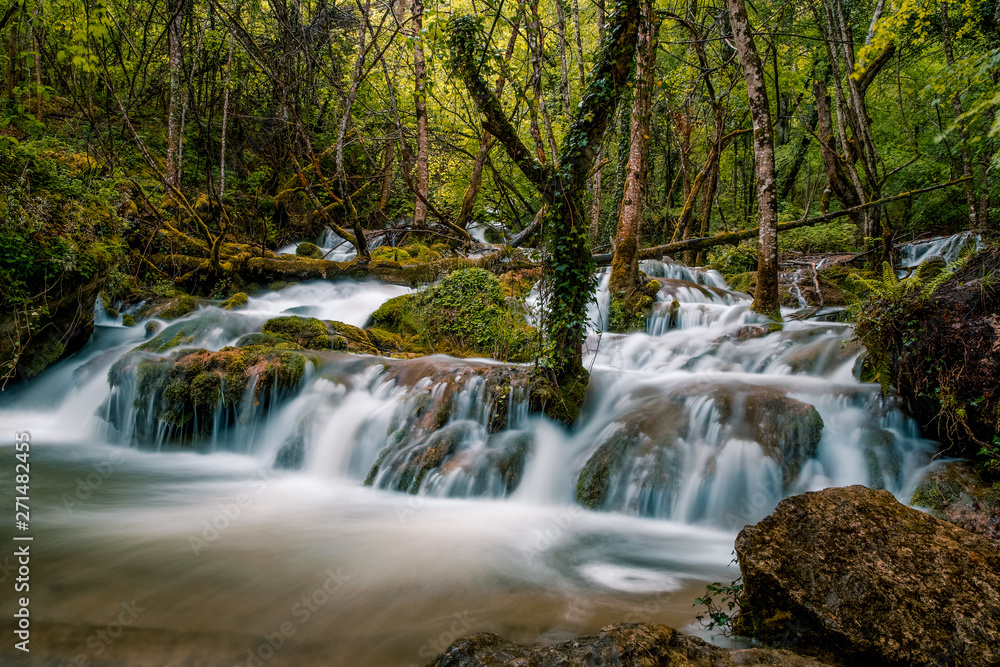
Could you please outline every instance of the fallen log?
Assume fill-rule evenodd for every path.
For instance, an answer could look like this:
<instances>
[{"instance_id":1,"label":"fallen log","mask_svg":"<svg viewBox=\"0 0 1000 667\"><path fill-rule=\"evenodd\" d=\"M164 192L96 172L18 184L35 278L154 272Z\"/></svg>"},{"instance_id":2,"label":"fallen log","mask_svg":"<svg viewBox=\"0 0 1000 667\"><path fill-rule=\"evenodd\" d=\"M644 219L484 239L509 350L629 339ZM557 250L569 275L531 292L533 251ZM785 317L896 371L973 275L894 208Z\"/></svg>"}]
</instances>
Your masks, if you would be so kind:
<instances>
[{"instance_id":1,"label":"fallen log","mask_svg":"<svg viewBox=\"0 0 1000 667\"><path fill-rule=\"evenodd\" d=\"M736 244L745 239L758 237L759 228L755 227L744 231L724 233L708 237L702 237L675 242L640 250L638 254L639 259L658 259L664 255L684 251L700 251L719 245ZM871 202L810 218L777 224L778 232L824 223L859 212L865 209L962 183L970 178L964 177L958 179L920 189L900 193ZM595 263L599 266L609 266L612 259L612 253L594 255Z\"/></svg>"}]
</instances>

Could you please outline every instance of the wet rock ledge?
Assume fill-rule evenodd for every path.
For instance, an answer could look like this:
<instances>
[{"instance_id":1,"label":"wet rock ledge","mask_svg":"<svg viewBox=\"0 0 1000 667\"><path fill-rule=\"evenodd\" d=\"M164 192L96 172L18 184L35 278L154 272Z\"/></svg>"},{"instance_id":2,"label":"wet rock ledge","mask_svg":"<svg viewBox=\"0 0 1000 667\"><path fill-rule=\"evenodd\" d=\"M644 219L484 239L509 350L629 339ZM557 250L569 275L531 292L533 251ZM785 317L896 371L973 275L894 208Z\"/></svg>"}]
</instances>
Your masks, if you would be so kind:
<instances>
[{"instance_id":1,"label":"wet rock ledge","mask_svg":"<svg viewBox=\"0 0 1000 667\"><path fill-rule=\"evenodd\" d=\"M625 666L831 665L877 667L983 667L1000 665L1000 543L899 503L889 492L853 486L803 494L784 499L768 518L742 530L735 544L745 590L735 621L736 634L754 638L771 648L733 650L716 647L665 626L640 624L607 626L597 635L552 645L514 644L487 632L458 640L427 667L580 667L592 665Z\"/></svg>"},{"instance_id":2,"label":"wet rock ledge","mask_svg":"<svg viewBox=\"0 0 1000 667\"><path fill-rule=\"evenodd\" d=\"M457 641L427 666L434 667L579 667L585 666L620 667L729 667L759 665L772 665L782 667L825 667L824 663L783 650L758 648L735 650L721 648L663 625L643 624L618 624L604 627L597 636L583 637L553 645L537 644L515 644L491 633L475 634Z\"/></svg>"}]
</instances>

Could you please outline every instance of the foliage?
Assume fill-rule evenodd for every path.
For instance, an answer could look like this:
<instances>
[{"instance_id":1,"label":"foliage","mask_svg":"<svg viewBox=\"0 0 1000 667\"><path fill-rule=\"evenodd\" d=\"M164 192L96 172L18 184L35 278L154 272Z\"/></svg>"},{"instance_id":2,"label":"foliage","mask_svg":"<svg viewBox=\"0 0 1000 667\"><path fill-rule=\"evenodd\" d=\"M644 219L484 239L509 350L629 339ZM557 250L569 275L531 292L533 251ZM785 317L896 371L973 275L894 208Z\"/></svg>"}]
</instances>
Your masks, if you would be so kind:
<instances>
[{"instance_id":1,"label":"foliage","mask_svg":"<svg viewBox=\"0 0 1000 667\"><path fill-rule=\"evenodd\" d=\"M803 253L817 253L840 252L847 253L858 252L862 245L857 226L850 222L832 222L827 224L789 230L779 235L779 252L795 251Z\"/></svg>"},{"instance_id":2,"label":"foliage","mask_svg":"<svg viewBox=\"0 0 1000 667\"><path fill-rule=\"evenodd\" d=\"M704 606L706 611L699 613L696 617L700 624L708 630L719 629L726 637L731 635L733 627L734 611L738 613L740 605L745 593L742 576L727 585L717 582L707 585L705 595L695 600L694 606Z\"/></svg>"},{"instance_id":3,"label":"foliage","mask_svg":"<svg viewBox=\"0 0 1000 667\"><path fill-rule=\"evenodd\" d=\"M718 271L726 277L757 270L757 253L755 248L748 244L741 244L736 246L719 246L708 253L708 263L707 267Z\"/></svg>"}]
</instances>

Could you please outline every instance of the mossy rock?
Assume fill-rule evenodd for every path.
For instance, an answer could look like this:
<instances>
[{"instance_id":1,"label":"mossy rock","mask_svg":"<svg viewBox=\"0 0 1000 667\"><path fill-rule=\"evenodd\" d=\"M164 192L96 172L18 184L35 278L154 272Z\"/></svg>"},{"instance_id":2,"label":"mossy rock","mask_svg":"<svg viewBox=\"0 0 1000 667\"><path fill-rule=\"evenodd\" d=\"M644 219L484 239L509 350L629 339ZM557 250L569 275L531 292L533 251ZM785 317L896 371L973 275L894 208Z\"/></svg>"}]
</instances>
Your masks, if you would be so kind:
<instances>
[{"instance_id":1,"label":"mossy rock","mask_svg":"<svg viewBox=\"0 0 1000 667\"><path fill-rule=\"evenodd\" d=\"M910 500L912 505L940 511L946 508L961 497L962 487L957 481L945 479L924 479L918 485Z\"/></svg>"},{"instance_id":2,"label":"mossy rock","mask_svg":"<svg viewBox=\"0 0 1000 667\"><path fill-rule=\"evenodd\" d=\"M593 510L601 509L606 504L611 492L610 484L623 470L639 440L638 435L634 426L626 426L600 446L587 461L579 474L576 487L576 503Z\"/></svg>"},{"instance_id":3,"label":"mossy rock","mask_svg":"<svg viewBox=\"0 0 1000 667\"><path fill-rule=\"evenodd\" d=\"M172 302L170 306L160 312L159 317L165 320L171 320L179 318L189 314L197 309L197 302L195 298L189 295L183 295Z\"/></svg>"},{"instance_id":4,"label":"mossy rock","mask_svg":"<svg viewBox=\"0 0 1000 667\"><path fill-rule=\"evenodd\" d=\"M756 271L751 271L738 274L732 274L724 276L731 289L736 292L747 294L753 294L755 290L757 280Z\"/></svg>"},{"instance_id":5,"label":"mossy rock","mask_svg":"<svg viewBox=\"0 0 1000 667\"><path fill-rule=\"evenodd\" d=\"M238 339L235 346L239 348L251 346L269 346L276 347L280 345L284 349L306 349L286 337L277 334L260 332L256 333L246 334Z\"/></svg>"},{"instance_id":6,"label":"mossy rock","mask_svg":"<svg viewBox=\"0 0 1000 667\"><path fill-rule=\"evenodd\" d=\"M249 302L249 298L247 294L243 292L238 292L220 304L221 307L226 310L237 310L245 308Z\"/></svg>"},{"instance_id":7,"label":"mossy rock","mask_svg":"<svg viewBox=\"0 0 1000 667\"><path fill-rule=\"evenodd\" d=\"M407 330L412 333L413 328L405 324L405 318L412 310L414 303L413 295L407 294L386 300L370 317L368 326L377 326L387 331L396 332Z\"/></svg>"},{"instance_id":8,"label":"mossy rock","mask_svg":"<svg viewBox=\"0 0 1000 667\"><path fill-rule=\"evenodd\" d=\"M536 284L541 280L543 272L542 268L533 268L511 271L509 271L501 275L499 279L505 294L508 298L513 298L522 299L528 295Z\"/></svg>"},{"instance_id":9,"label":"mossy rock","mask_svg":"<svg viewBox=\"0 0 1000 667\"><path fill-rule=\"evenodd\" d=\"M163 422L172 427L172 437L182 440L192 436L208 435L219 421L214 415L220 407L223 411L221 424L225 426L240 421L248 421L254 411L265 409L279 397L275 394L294 389L303 377L307 360L301 352L260 345L240 348L228 347L216 352L201 350L180 350L160 359L141 359L136 368L135 428L143 438L152 435L145 432L152 423ZM125 380L123 372L108 373L112 388Z\"/></svg>"},{"instance_id":10,"label":"mossy rock","mask_svg":"<svg viewBox=\"0 0 1000 667\"><path fill-rule=\"evenodd\" d=\"M122 317L122 322L123 326L128 327L135 326L136 322L135 317L130 314L124 314Z\"/></svg>"},{"instance_id":11,"label":"mossy rock","mask_svg":"<svg viewBox=\"0 0 1000 667\"><path fill-rule=\"evenodd\" d=\"M284 316L269 320L263 325L261 333L274 335L296 344L306 349L323 350L342 350L346 348L346 343L327 323L319 319L296 316Z\"/></svg>"},{"instance_id":12,"label":"mossy rock","mask_svg":"<svg viewBox=\"0 0 1000 667\"><path fill-rule=\"evenodd\" d=\"M528 361L531 357L531 344L535 334L515 304L509 303L498 279L492 274L480 268L469 268L453 271L442 278L439 282L416 294L407 303L413 316L406 321L419 330L419 334L434 350L460 356L488 356L503 361Z\"/></svg>"},{"instance_id":13,"label":"mossy rock","mask_svg":"<svg viewBox=\"0 0 1000 667\"><path fill-rule=\"evenodd\" d=\"M319 247L312 243L304 242L299 244L296 248L295 254L300 257L303 257L311 259L322 259L324 256L324 252Z\"/></svg>"}]
</instances>

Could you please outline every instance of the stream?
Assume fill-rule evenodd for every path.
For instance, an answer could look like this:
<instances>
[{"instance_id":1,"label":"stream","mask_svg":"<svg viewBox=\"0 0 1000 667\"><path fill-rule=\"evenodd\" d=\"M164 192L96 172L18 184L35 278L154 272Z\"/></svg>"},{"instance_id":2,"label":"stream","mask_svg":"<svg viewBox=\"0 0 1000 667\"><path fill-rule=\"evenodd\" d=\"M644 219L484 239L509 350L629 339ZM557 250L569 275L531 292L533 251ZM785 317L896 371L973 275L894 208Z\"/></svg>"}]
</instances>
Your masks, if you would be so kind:
<instances>
[{"instance_id":1,"label":"stream","mask_svg":"<svg viewBox=\"0 0 1000 667\"><path fill-rule=\"evenodd\" d=\"M31 433L31 654L0 646L3 665L422 665L460 636L487 630L517 641L561 640L621 621L659 622L703 635L692 604L709 582L734 580L732 542L741 527L764 518L785 495L852 483L887 489L906 503L935 450L878 387L857 380L859 349L845 323L787 319L784 330L768 333L745 295L729 291L720 274L649 260L641 268L664 285L644 333L602 334L608 301L606 275L602 275L585 354L592 376L581 420L571 431L530 413L512 392L504 429L491 433L482 376L459 371L495 366L494 362L443 357L398 361L336 353L308 369L298 388L263 408L247 407L234 422L218 413L208 437L182 444L140 404L133 380L111 389L107 374L117 360L147 339L142 324L128 329L99 310L95 334L86 346L30 383L0 393L0 477L4 489L14 488L14 432ZM256 297L240 312L206 306L185 317L199 332L186 347L221 350L280 314L299 314L361 326L382 302L409 290L384 283L347 281L298 284ZM452 447L439 465L414 480L413 458L446 434ZM439 424L422 431L412 419L419 403L453 393ZM11 629L13 556L0 555L4 633ZM905 256L914 261L958 251L948 238ZM14 511L5 503L0 538L11 544ZM586 494L591 510L576 500Z\"/></svg>"}]
</instances>

